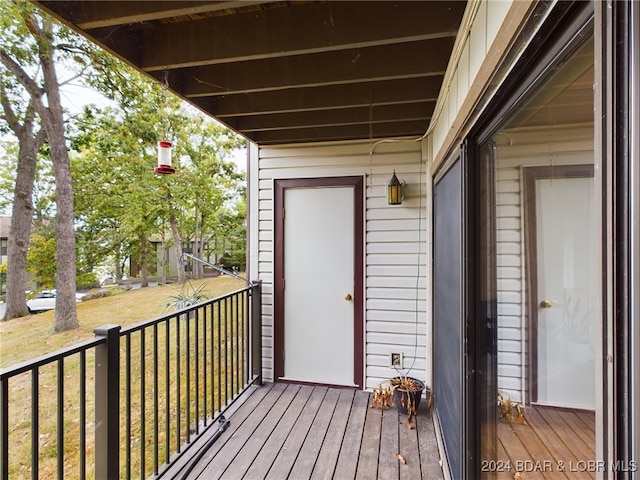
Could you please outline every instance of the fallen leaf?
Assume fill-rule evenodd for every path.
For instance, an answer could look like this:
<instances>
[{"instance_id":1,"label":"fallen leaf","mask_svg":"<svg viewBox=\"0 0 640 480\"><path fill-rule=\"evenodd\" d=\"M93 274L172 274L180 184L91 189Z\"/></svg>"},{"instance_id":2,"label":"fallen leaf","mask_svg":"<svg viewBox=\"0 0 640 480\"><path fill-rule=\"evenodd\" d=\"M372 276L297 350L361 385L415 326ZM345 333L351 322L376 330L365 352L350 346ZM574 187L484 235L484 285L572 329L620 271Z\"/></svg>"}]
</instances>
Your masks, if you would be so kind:
<instances>
[{"instance_id":1,"label":"fallen leaf","mask_svg":"<svg viewBox=\"0 0 640 480\"><path fill-rule=\"evenodd\" d=\"M514 475L514 480L521 480L523 478L521 472L516 472Z\"/></svg>"},{"instance_id":2,"label":"fallen leaf","mask_svg":"<svg viewBox=\"0 0 640 480\"><path fill-rule=\"evenodd\" d=\"M397 452L396 457L397 459L400 463L405 464L406 464L406 462L402 455L398 453Z\"/></svg>"}]
</instances>

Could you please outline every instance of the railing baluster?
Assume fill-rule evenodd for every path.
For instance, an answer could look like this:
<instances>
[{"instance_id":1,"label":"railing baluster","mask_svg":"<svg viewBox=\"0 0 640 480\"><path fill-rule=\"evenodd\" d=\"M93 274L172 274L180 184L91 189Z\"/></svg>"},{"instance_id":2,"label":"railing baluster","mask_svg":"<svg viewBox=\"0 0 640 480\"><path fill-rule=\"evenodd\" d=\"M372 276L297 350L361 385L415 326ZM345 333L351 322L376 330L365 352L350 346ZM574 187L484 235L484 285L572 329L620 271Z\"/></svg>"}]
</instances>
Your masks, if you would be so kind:
<instances>
[{"instance_id":1,"label":"railing baluster","mask_svg":"<svg viewBox=\"0 0 640 480\"><path fill-rule=\"evenodd\" d=\"M212 421L215 417L216 407L215 399L216 391L215 374L216 376L215 359L216 350L215 348L216 344L215 337L215 314L214 305L213 303L209 305L210 319L210 327L211 349L210 373L211 377L211 415Z\"/></svg>"},{"instance_id":2,"label":"railing baluster","mask_svg":"<svg viewBox=\"0 0 640 480\"><path fill-rule=\"evenodd\" d=\"M235 347L234 349L236 358L234 371L235 379L234 395L239 389L242 384L241 379L240 350L240 344L241 346L240 337L240 317L239 317L241 297L239 294L234 295L235 305L235 318L233 322L235 325Z\"/></svg>"},{"instance_id":3,"label":"railing baluster","mask_svg":"<svg viewBox=\"0 0 640 480\"><path fill-rule=\"evenodd\" d=\"M224 317L225 339L225 384L224 388L225 392L225 407L228 403L229 397L229 377L230 373L229 366L229 321L228 317L229 311L229 297L225 297L224 302Z\"/></svg>"},{"instance_id":4,"label":"railing baluster","mask_svg":"<svg viewBox=\"0 0 640 480\"><path fill-rule=\"evenodd\" d=\"M139 374L140 380L140 440L140 478L142 479L146 478L145 472L146 444L146 420L145 415L146 405L145 401L146 393L145 389L146 381L146 364L145 360L146 354L146 344L145 337L146 329L142 328L140 331L140 370Z\"/></svg>"},{"instance_id":5,"label":"railing baluster","mask_svg":"<svg viewBox=\"0 0 640 480\"><path fill-rule=\"evenodd\" d=\"M181 323L180 316L176 316L176 393L176 427L175 431L177 436L177 453L181 452L181 444L182 446L181 437L181 373L180 369L181 359L181 348L180 341L181 343L180 335Z\"/></svg>"},{"instance_id":6,"label":"railing baluster","mask_svg":"<svg viewBox=\"0 0 640 480\"><path fill-rule=\"evenodd\" d=\"M203 376L203 418L205 428L208 424L208 379L208 372L207 366L209 357L207 351L207 335L208 331L207 326L207 311L206 307L203 307Z\"/></svg>"},{"instance_id":7,"label":"railing baluster","mask_svg":"<svg viewBox=\"0 0 640 480\"><path fill-rule=\"evenodd\" d=\"M217 346L218 348L216 361L217 359L217 390L218 406L217 411L222 411L222 385L221 362L222 348L221 325L222 321L221 312L221 302L216 303L217 317Z\"/></svg>"},{"instance_id":8,"label":"railing baluster","mask_svg":"<svg viewBox=\"0 0 640 480\"><path fill-rule=\"evenodd\" d=\"M159 424L159 405L158 382L158 328L157 323L153 323L153 381L154 403L154 433L154 474L158 475L159 459L159 430L158 432Z\"/></svg>"},{"instance_id":9,"label":"railing baluster","mask_svg":"<svg viewBox=\"0 0 640 480\"><path fill-rule=\"evenodd\" d=\"M37 480L39 476L39 368L36 367L31 370L32 378L31 407L31 411L32 435L31 439L32 447L32 479Z\"/></svg>"},{"instance_id":10,"label":"railing baluster","mask_svg":"<svg viewBox=\"0 0 640 480\"><path fill-rule=\"evenodd\" d=\"M171 438L170 434L171 430L170 407L171 409L170 394L170 387L171 383L170 372L170 354L171 350L170 323L171 317L166 319L165 326L166 345L165 350L165 392L166 398L165 402L166 406L165 419L165 463L168 463L170 458L170 450Z\"/></svg>"},{"instance_id":11,"label":"railing baluster","mask_svg":"<svg viewBox=\"0 0 640 480\"><path fill-rule=\"evenodd\" d=\"M237 355L237 346L236 342L237 336L237 331L236 316L233 314L236 313L237 300L237 296L233 295L235 296L230 297L230 316L231 340L231 398L233 398L235 391L236 387L237 361L236 363Z\"/></svg>"},{"instance_id":12,"label":"railing baluster","mask_svg":"<svg viewBox=\"0 0 640 480\"><path fill-rule=\"evenodd\" d=\"M191 414L191 364L190 360L191 356L190 354L191 346L190 317L190 313L186 313L186 332L185 330L186 338L186 363L185 367L186 377L186 430L185 428L186 436L186 443L189 444L190 442Z\"/></svg>"},{"instance_id":13,"label":"railing baluster","mask_svg":"<svg viewBox=\"0 0 640 480\"><path fill-rule=\"evenodd\" d=\"M8 479L9 473L9 415L9 397L8 392L9 382L9 378L3 379L0 382L0 444L1 448L0 459L0 471L3 480Z\"/></svg>"},{"instance_id":14,"label":"railing baluster","mask_svg":"<svg viewBox=\"0 0 640 480\"><path fill-rule=\"evenodd\" d=\"M80 412L80 426L79 453L80 457L79 476L82 480L86 478L86 350L82 350L80 353L79 394Z\"/></svg>"},{"instance_id":15,"label":"railing baluster","mask_svg":"<svg viewBox=\"0 0 640 480\"><path fill-rule=\"evenodd\" d=\"M131 384L132 380L131 375L131 334L125 334L126 341L125 358L125 391L126 413L125 411L126 424L125 428L126 432L126 478L131 478L132 460L132 437L131 435L132 431L131 427L132 423L132 399Z\"/></svg>"},{"instance_id":16,"label":"railing baluster","mask_svg":"<svg viewBox=\"0 0 640 480\"><path fill-rule=\"evenodd\" d=\"M200 385L199 378L199 314L199 308L194 309L195 319L195 413L195 435L199 434L199 403L200 399L199 392Z\"/></svg>"},{"instance_id":17,"label":"railing baluster","mask_svg":"<svg viewBox=\"0 0 640 480\"><path fill-rule=\"evenodd\" d=\"M246 351L246 332L248 331L246 328L246 308L248 296L247 297L246 292L242 292L241 297L241 325L242 331L240 336L242 343L242 369L241 376L243 385L246 385L247 381L246 370L246 358L247 360Z\"/></svg>"},{"instance_id":18,"label":"railing baluster","mask_svg":"<svg viewBox=\"0 0 640 480\"><path fill-rule=\"evenodd\" d=\"M64 480L64 357L57 360L57 453L57 471L59 480Z\"/></svg>"}]
</instances>

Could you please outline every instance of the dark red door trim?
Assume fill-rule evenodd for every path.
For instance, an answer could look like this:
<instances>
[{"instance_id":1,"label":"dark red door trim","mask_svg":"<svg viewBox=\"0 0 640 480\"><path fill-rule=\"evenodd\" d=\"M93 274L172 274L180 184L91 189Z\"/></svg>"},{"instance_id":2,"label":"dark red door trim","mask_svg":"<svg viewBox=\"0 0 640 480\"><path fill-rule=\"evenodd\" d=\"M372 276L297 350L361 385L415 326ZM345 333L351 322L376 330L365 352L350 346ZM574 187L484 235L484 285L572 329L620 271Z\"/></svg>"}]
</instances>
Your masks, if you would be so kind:
<instances>
[{"instance_id":1,"label":"dark red door trim","mask_svg":"<svg viewBox=\"0 0 640 480\"><path fill-rule=\"evenodd\" d=\"M289 188L304 188L354 186L354 290L353 294L354 314L353 326L354 332L354 383L359 388L363 388L364 384L364 264L363 258L364 240L364 179L360 176L348 177L330 177L295 179L280 179L274 180L274 330L274 380L277 381L284 376L284 324L285 320L283 279L284 275L284 224L283 211L285 191Z\"/></svg>"}]
</instances>

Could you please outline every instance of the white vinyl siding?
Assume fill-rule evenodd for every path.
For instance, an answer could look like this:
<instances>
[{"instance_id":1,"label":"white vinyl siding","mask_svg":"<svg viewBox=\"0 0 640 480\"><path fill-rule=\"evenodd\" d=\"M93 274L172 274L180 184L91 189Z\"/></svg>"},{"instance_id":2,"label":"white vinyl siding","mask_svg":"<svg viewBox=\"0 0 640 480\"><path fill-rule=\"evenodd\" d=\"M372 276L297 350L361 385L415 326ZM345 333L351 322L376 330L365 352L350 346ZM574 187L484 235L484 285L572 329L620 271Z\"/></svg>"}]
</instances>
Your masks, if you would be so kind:
<instances>
[{"instance_id":1,"label":"white vinyl siding","mask_svg":"<svg viewBox=\"0 0 640 480\"><path fill-rule=\"evenodd\" d=\"M521 213L521 195L520 170L516 167L497 168L496 215L496 242L498 321L498 389L508 395L513 400L519 402L523 401L522 393L524 388L524 346L522 301L523 281L524 275L523 271Z\"/></svg>"},{"instance_id":2,"label":"white vinyl siding","mask_svg":"<svg viewBox=\"0 0 640 480\"><path fill-rule=\"evenodd\" d=\"M496 234L497 289L498 305L498 389L517 402L526 402L527 349L526 286L523 203L522 192L522 168L530 166L584 164L593 163L593 149L592 126L584 125L554 131L552 139L548 133L543 135L539 130L503 131L501 141L505 146L497 146Z\"/></svg>"},{"instance_id":3,"label":"white vinyl siding","mask_svg":"<svg viewBox=\"0 0 640 480\"><path fill-rule=\"evenodd\" d=\"M273 217L273 179L355 176L363 176L365 183L365 247L365 388L372 388L395 374L389 367L389 353L397 352L403 353L405 366L414 365L411 375L424 379L426 375L426 244L426 167L421 161L421 143L408 141L377 144L372 157L369 153L373 142L365 141L267 147L260 147L257 189L251 189L258 199L258 217L251 222L251 236L257 238L258 257L253 263L257 271L257 277L263 280L263 372L265 380L273 381ZM407 184L404 203L399 206L389 206L385 200L386 184L395 169L398 178Z\"/></svg>"},{"instance_id":4,"label":"white vinyl siding","mask_svg":"<svg viewBox=\"0 0 640 480\"><path fill-rule=\"evenodd\" d=\"M470 117L480 112L478 103L488 88L496 88L501 79L494 76L504 58L504 52L508 50L513 39L528 16L530 6L529 2L506 0L480 0L468 3L445 76L441 92L438 98L431 126L429 159L437 166L445 159L452 146L459 142L459 137Z\"/></svg>"}]
</instances>

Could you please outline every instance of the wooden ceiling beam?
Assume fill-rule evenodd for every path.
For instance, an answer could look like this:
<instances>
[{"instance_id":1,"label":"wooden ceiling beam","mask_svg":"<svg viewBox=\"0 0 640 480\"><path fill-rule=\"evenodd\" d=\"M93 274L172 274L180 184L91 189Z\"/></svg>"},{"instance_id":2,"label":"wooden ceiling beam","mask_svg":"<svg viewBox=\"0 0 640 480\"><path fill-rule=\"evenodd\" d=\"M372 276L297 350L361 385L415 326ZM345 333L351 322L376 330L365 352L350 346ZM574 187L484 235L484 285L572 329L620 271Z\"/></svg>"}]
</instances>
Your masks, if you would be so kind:
<instances>
[{"instance_id":1,"label":"wooden ceiling beam","mask_svg":"<svg viewBox=\"0 0 640 480\"><path fill-rule=\"evenodd\" d=\"M406 44L397 44L335 52L325 52L313 55L281 58L186 69L182 86L182 93L187 97L193 97L215 95L225 95L231 93L248 93L304 86L312 87L327 84L346 84L362 81L362 79L386 79L437 76L443 76L449 59L448 53L452 47L452 39L447 38Z\"/></svg>"},{"instance_id":2,"label":"wooden ceiling beam","mask_svg":"<svg viewBox=\"0 0 640 480\"><path fill-rule=\"evenodd\" d=\"M316 111L295 112L284 114L259 115L238 117L234 124L235 128L242 133L254 131L263 131L316 126L335 126L342 125L386 123L392 121L429 121L435 106L435 102L424 101L400 105L396 104L388 105L366 106Z\"/></svg>"},{"instance_id":3,"label":"wooden ceiling beam","mask_svg":"<svg viewBox=\"0 0 640 480\"><path fill-rule=\"evenodd\" d=\"M318 138L331 141L371 138L381 138L414 136L416 138L424 134L428 125L420 121L411 121L407 122L396 122L380 124L374 124L370 130L370 125L334 126L305 128L273 131L259 132L251 135L251 139L262 145L296 143L317 141Z\"/></svg>"},{"instance_id":4,"label":"wooden ceiling beam","mask_svg":"<svg viewBox=\"0 0 640 480\"><path fill-rule=\"evenodd\" d=\"M267 0L227 1L219 1L185 0L173 2L165 1L127 1L126 3L121 0L77 1L44 0L38 3L51 10L65 11L65 19L70 20L82 30L89 30L99 28L169 19L179 17L200 15L232 9L240 7L245 8L249 6L271 3Z\"/></svg>"},{"instance_id":5,"label":"wooden ceiling beam","mask_svg":"<svg viewBox=\"0 0 640 480\"><path fill-rule=\"evenodd\" d=\"M155 79L204 112L260 144L408 136L421 136L428 127L466 4L462 1L259 1L105 1L32 0L127 63Z\"/></svg>"},{"instance_id":6,"label":"wooden ceiling beam","mask_svg":"<svg viewBox=\"0 0 640 480\"><path fill-rule=\"evenodd\" d=\"M304 88L236 95L195 98L189 99L191 103L219 118L238 115L264 114L365 106L432 101L436 101L442 80L441 76L387 81L342 85L335 85L316 88Z\"/></svg>"},{"instance_id":7,"label":"wooden ceiling beam","mask_svg":"<svg viewBox=\"0 0 640 480\"><path fill-rule=\"evenodd\" d=\"M388 2L314 2L298 5L293 8L267 9L254 12L212 17L182 22L150 22L93 29L88 32L102 44L117 52L123 53L127 50L126 40L132 36L128 29L139 30L141 42L135 45L142 53L139 67L149 72L159 70L296 55L304 55L318 52L445 37L454 38L457 33L457 10L464 10L464 2L396 2L390 9Z\"/></svg>"}]
</instances>

